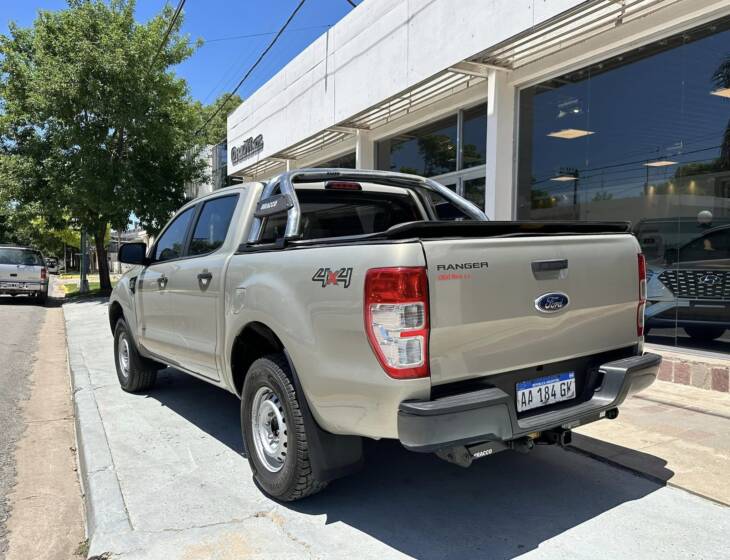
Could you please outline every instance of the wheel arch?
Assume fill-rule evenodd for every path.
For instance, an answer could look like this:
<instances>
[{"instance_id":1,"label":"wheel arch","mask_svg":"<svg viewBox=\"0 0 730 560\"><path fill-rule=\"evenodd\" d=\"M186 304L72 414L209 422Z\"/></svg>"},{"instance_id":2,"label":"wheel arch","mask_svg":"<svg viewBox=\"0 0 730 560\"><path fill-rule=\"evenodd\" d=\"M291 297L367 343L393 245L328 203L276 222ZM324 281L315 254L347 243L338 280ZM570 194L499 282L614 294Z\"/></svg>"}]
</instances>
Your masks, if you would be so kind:
<instances>
[{"instance_id":1,"label":"wheel arch","mask_svg":"<svg viewBox=\"0 0 730 560\"><path fill-rule=\"evenodd\" d=\"M309 440L309 445L312 452L312 468L318 480L327 481L342 477L361 468L363 463L363 445L361 436L349 436L335 435L324 430L320 427L313 415L310 406L291 356L279 337L270 327L260 322L251 322L242 328L233 343L231 353L231 371L236 392L241 398L244 382L250 366L255 360L270 354L282 353L288 363L293 384L299 397L299 403Z\"/></svg>"},{"instance_id":2,"label":"wheel arch","mask_svg":"<svg viewBox=\"0 0 730 560\"><path fill-rule=\"evenodd\" d=\"M285 353L285 347L278 335L267 325L258 321L254 321L245 325L235 338L231 347L230 358L231 376L236 394L240 397L246 375L252 363L256 360L269 354L278 353Z\"/></svg>"},{"instance_id":3,"label":"wheel arch","mask_svg":"<svg viewBox=\"0 0 730 560\"><path fill-rule=\"evenodd\" d=\"M109 318L110 328L113 334L117 323L120 318L124 318L124 312L121 304L117 301L113 301L109 307Z\"/></svg>"}]
</instances>

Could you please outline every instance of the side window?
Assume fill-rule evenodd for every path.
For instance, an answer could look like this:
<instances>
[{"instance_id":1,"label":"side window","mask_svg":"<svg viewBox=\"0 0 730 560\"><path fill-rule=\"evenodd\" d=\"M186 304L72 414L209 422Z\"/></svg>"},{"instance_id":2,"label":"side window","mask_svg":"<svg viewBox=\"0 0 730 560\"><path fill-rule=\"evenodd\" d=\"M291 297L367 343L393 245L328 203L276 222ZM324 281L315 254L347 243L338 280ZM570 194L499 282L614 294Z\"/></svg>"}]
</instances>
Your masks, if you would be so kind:
<instances>
[{"instance_id":1,"label":"side window","mask_svg":"<svg viewBox=\"0 0 730 560\"><path fill-rule=\"evenodd\" d=\"M173 221L160 237L155 248L154 261L164 261L180 257L183 253L187 232L194 213L194 207L190 207L175 217Z\"/></svg>"},{"instance_id":2,"label":"side window","mask_svg":"<svg viewBox=\"0 0 730 560\"><path fill-rule=\"evenodd\" d=\"M205 202L196 225L191 242L189 255L200 255L215 251L224 243L228 230L238 199L237 195L221 197Z\"/></svg>"}]
</instances>

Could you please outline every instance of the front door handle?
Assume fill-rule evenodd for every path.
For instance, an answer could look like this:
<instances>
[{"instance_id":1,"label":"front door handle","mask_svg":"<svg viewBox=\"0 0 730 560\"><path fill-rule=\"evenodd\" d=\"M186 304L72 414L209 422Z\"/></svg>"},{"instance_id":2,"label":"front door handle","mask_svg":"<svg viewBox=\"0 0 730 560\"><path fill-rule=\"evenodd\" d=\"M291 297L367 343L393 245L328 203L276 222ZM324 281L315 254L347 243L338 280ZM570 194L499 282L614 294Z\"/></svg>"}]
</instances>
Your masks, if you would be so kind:
<instances>
[{"instance_id":1,"label":"front door handle","mask_svg":"<svg viewBox=\"0 0 730 560\"><path fill-rule=\"evenodd\" d=\"M157 279L158 285L161 290L165 289L168 281L168 279L166 276L162 275Z\"/></svg>"}]
</instances>

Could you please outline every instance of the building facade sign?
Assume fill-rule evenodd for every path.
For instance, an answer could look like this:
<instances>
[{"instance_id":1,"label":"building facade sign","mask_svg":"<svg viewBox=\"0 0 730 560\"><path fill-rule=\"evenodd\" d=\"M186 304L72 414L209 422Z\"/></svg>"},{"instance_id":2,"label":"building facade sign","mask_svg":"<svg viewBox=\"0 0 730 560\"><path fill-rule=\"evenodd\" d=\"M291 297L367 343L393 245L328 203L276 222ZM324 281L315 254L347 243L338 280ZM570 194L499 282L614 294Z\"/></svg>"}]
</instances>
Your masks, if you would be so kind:
<instances>
[{"instance_id":1,"label":"building facade sign","mask_svg":"<svg viewBox=\"0 0 730 560\"><path fill-rule=\"evenodd\" d=\"M261 133L255 137L250 137L243 141L241 145L231 147L231 160L234 165L239 163L248 158L262 151L264 147L264 142L263 135Z\"/></svg>"}]
</instances>

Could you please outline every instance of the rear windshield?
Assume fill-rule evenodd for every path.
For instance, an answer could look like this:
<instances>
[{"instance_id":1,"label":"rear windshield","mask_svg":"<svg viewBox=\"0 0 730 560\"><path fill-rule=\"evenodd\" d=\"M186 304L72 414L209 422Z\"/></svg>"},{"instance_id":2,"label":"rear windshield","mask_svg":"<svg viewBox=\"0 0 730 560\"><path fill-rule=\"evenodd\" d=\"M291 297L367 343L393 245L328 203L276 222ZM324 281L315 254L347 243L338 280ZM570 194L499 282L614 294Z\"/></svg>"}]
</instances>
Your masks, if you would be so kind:
<instances>
[{"instance_id":1,"label":"rear windshield","mask_svg":"<svg viewBox=\"0 0 730 560\"><path fill-rule=\"evenodd\" d=\"M313 239L368 234L384 231L397 224L425 219L414 198L410 195L393 193L357 191L309 190L296 190L301 212L301 227L303 239ZM264 227L262 242L272 242L284 236L288 216L284 214L269 218Z\"/></svg>"},{"instance_id":2,"label":"rear windshield","mask_svg":"<svg viewBox=\"0 0 730 560\"><path fill-rule=\"evenodd\" d=\"M43 266L43 260L39 252L26 249L0 248L0 264L12 265Z\"/></svg>"}]
</instances>

